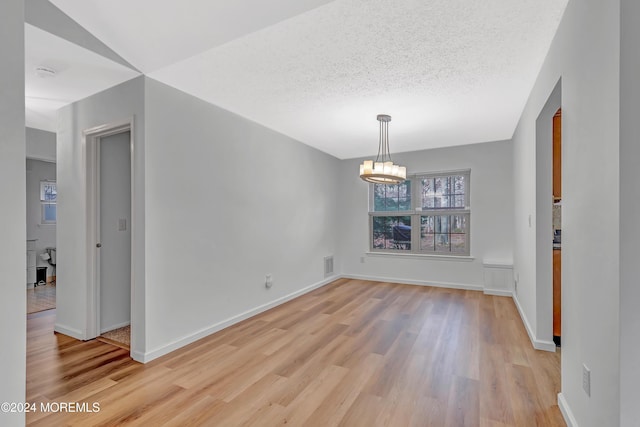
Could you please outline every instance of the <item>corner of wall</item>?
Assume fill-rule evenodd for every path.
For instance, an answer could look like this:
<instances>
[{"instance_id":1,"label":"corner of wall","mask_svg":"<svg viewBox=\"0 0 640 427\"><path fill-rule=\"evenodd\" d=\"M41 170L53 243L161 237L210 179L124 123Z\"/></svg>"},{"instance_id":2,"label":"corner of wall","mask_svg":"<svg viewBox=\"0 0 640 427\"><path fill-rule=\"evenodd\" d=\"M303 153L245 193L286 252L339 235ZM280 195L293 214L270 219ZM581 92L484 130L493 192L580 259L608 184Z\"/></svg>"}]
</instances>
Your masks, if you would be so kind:
<instances>
[{"instance_id":1,"label":"corner of wall","mask_svg":"<svg viewBox=\"0 0 640 427\"><path fill-rule=\"evenodd\" d=\"M535 349L540 350L552 352L556 352L556 346L553 341L539 340L533 330L524 310L523 310L516 294L513 294L513 299L519 313L528 335L532 344Z\"/></svg>"},{"instance_id":2,"label":"corner of wall","mask_svg":"<svg viewBox=\"0 0 640 427\"><path fill-rule=\"evenodd\" d=\"M75 339L83 341L87 339L86 338L85 333L77 329L57 323L54 326L54 332L69 336Z\"/></svg>"},{"instance_id":3,"label":"corner of wall","mask_svg":"<svg viewBox=\"0 0 640 427\"><path fill-rule=\"evenodd\" d=\"M257 315L272 308L324 286L343 278L339 275L334 275L318 282L279 298L228 318L179 339L147 352L132 351L131 355L134 360L143 363L147 363L153 360L210 335L244 320Z\"/></svg>"}]
</instances>

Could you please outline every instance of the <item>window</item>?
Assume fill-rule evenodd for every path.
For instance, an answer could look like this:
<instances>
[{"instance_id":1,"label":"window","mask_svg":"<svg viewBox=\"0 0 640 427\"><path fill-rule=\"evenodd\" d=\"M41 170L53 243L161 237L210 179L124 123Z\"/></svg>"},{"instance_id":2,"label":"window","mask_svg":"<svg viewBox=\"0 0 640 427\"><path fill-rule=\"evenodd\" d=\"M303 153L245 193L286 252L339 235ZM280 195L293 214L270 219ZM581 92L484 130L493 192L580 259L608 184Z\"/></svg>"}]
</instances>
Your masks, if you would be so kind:
<instances>
[{"instance_id":1,"label":"window","mask_svg":"<svg viewBox=\"0 0 640 427\"><path fill-rule=\"evenodd\" d=\"M41 218L41 224L52 224L56 223L57 215L57 189L55 181L41 181L40 184Z\"/></svg>"},{"instance_id":2,"label":"window","mask_svg":"<svg viewBox=\"0 0 640 427\"><path fill-rule=\"evenodd\" d=\"M369 211L370 233L370 251L376 252L431 254L466 256L470 255L470 206L469 202L470 170L412 175L405 182L396 185L370 184L370 204Z\"/></svg>"}]
</instances>

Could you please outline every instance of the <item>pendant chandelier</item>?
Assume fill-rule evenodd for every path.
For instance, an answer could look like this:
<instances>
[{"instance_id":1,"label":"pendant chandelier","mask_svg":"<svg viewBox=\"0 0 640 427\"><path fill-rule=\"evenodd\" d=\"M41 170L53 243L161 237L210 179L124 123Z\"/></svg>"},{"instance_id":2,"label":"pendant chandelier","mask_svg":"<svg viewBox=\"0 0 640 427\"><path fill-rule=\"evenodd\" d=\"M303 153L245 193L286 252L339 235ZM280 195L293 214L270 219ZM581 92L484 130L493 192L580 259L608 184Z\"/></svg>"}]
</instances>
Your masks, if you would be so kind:
<instances>
[{"instance_id":1,"label":"pendant chandelier","mask_svg":"<svg viewBox=\"0 0 640 427\"><path fill-rule=\"evenodd\" d=\"M372 160L365 160L360 166L360 178L367 182L379 184L397 184L406 180L406 167L393 164L390 154L388 132L388 126L392 116L381 114L376 117L380 124L380 135L378 153L375 162Z\"/></svg>"}]
</instances>

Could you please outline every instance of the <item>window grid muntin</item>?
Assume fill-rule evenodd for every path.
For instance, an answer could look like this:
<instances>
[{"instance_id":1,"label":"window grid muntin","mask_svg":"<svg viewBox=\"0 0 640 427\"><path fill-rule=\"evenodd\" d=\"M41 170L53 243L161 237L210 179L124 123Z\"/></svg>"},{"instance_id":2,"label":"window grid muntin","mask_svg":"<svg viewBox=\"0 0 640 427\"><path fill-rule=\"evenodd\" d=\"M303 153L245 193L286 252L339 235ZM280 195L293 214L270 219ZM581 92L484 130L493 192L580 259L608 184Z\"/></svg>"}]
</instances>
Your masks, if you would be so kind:
<instances>
[{"instance_id":1,"label":"window grid muntin","mask_svg":"<svg viewBox=\"0 0 640 427\"><path fill-rule=\"evenodd\" d=\"M377 214L370 216L370 250L375 251L387 252L412 253L411 244L413 240L411 235L414 227L411 226L414 220L414 215L398 214ZM409 237L408 241L405 234L397 234L393 228L403 226L410 226ZM383 236L376 234L376 227L380 225L380 221L390 222L388 229L382 231ZM384 247L380 248L379 245L383 243ZM394 217L396 220L392 221Z\"/></svg>"},{"instance_id":2,"label":"window grid muntin","mask_svg":"<svg viewBox=\"0 0 640 427\"><path fill-rule=\"evenodd\" d=\"M412 175L407 179L410 183L412 192L411 197L411 211L374 211L374 184L370 184L369 239L369 247L371 252L428 254L458 256L470 256L470 170L454 171ZM417 225L411 228L411 250L385 249L375 248L373 240L373 216L411 216L411 223ZM460 216L464 218L464 232L456 233L449 231L448 236L449 247L445 251L434 246L433 250L422 249L422 229L421 218L426 216L445 216L449 217ZM449 180L449 186L453 190L448 193L440 193L452 196L463 196L465 206L424 208L422 193L423 180L431 178L435 184L435 178L445 178ZM458 235L464 236L463 250L459 251L452 250L453 238ZM456 177L461 177L464 184L464 189L454 187Z\"/></svg>"},{"instance_id":3,"label":"window grid muntin","mask_svg":"<svg viewBox=\"0 0 640 427\"><path fill-rule=\"evenodd\" d=\"M419 251L425 253L468 254L469 235L468 231L469 213L461 212L455 214L438 212L437 214L420 214L420 230ZM433 248L428 248L423 245L423 242L431 240ZM425 220L433 226L425 230L424 225ZM462 245L453 245L457 241L462 241ZM457 224L459 220L463 224ZM455 225L460 225L460 227L455 227ZM448 249L442 250L443 247Z\"/></svg>"},{"instance_id":4,"label":"window grid muntin","mask_svg":"<svg viewBox=\"0 0 640 427\"><path fill-rule=\"evenodd\" d=\"M55 203L57 200L57 186L56 181L40 181L40 201L42 202Z\"/></svg>"},{"instance_id":5,"label":"window grid muntin","mask_svg":"<svg viewBox=\"0 0 640 427\"><path fill-rule=\"evenodd\" d=\"M413 198L412 184L410 180L408 180L400 184L372 184L372 195L370 203L370 211L379 212L408 212L413 210ZM378 197L378 194L383 194L383 197ZM392 206L395 202L396 209ZM377 209L380 208L388 208L386 209Z\"/></svg>"}]
</instances>

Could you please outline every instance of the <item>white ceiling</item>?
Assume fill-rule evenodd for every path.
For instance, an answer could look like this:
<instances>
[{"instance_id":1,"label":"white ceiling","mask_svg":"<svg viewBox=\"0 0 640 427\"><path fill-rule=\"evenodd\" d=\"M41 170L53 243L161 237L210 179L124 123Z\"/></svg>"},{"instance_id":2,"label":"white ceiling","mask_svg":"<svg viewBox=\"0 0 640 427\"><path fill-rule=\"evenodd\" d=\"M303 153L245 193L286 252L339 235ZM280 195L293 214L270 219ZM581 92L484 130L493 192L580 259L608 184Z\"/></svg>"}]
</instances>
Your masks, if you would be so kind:
<instances>
[{"instance_id":1,"label":"white ceiling","mask_svg":"<svg viewBox=\"0 0 640 427\"><path fill-rule=\"evenodd\" d=\"M113 0L108 2L97 0L50 0L55 5L134 66L158 80L343 159L376 153L378 132L377 113L391 114L390 137L392 152L405 151L505 139L511 137L568 0L427 0L274 0L267 2L256 0L192 0L187 3L150 0Z\"/></svg>"},{"instance_id":2,"label":"white ceiling","mask_svg":"<svg viewBox=\"0 0 640 427\"><path fill-rule=\"evenodd\" d=\"M26 126L56 132L56 112L60 107L84 98L137 76L139 73L65 40L25 23L25 86ZM58 71L55 77L43 78L36 75L35 68L44 66Z\"/></svg>"},{"instance_id":3,"label":"white ceiling","mask_svg":"<svg viewBox=\"0 0 640 427\"><path fill-rule=\"evenodd\" d=\"M55 5L108 46L144 73L148 73L268 26L329 2L331 0L235 0L231 1L209 0L172 1L166 0L82 0L49 0Z\"/></svg>"}]
</instances>

